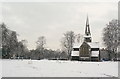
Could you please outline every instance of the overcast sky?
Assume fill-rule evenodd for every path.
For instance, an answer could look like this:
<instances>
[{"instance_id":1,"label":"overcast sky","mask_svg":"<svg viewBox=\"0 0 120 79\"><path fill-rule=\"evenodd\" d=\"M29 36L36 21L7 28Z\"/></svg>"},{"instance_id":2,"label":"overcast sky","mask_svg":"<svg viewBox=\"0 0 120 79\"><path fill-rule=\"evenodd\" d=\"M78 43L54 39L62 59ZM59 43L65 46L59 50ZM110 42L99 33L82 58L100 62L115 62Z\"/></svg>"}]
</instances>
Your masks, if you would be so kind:
<instances>
[{"instance_id":1,"label":"overcast sky","mask_svg":"<svg viewBox=\"0 0 120 79\"><path fill-rule=\"evenodd\" d=\"M36 46L36 42L39 36L45 36L47 41L46 48L57 49L61 48L60 45L60 41L63 36L63 32L64 33L71 30L75 32L77 34L79 33L84 34L86 18L87 18L87 14L88 14L91 32L93 41L96 42L96 41L100 42L100 46L103 47L102 40L102 31L105 26L106 28L106 24L113 19L117 19L118 17L118 3L116 2L74 2L56 2L58 3L52 2L30 2L32 3L26 2L18 2L14 3L10 2L4 2L2 6L3 20L9 29L16 31L19 35L18 38L19 40L24 39L26 39L28 42L28 48L31 49L35 48Z\"/></svg>"}]
</instances>

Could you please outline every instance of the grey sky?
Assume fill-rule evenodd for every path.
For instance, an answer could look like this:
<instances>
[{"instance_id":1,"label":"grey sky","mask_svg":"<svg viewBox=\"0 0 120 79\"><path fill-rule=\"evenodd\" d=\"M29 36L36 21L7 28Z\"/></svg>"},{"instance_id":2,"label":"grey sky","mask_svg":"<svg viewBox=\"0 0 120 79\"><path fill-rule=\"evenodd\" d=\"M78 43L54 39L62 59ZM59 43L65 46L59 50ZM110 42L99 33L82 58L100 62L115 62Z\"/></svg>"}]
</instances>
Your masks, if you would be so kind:
<instances>
[{"instance_id":1,"label":"grey sky","mask_svg":"<svg viewBox=\"0 0 120 79\"><path fill-rule=\"evenodd\" d=\"M10 2L6 3L4 2L2 6L3 18L3 20L11 30L16 30L19 35L18 40L25 39L28 41L28 47L31 49L36 47L35 41L36 42L38 37L43 35L44 36L46 37L47 41L47 43L46 48L59 49L60 47L60 41L63 36L63 32L64 33L71 30L75 32L76 34L79 33L84 34L84 31L87 14L88 14L90 23L90 25L92 36L93 41L97 41L101 42L101 47L103 47L101 37L102 39L102 30L106 25L107 23L113 19L117 19L118 17L118 3L116 2L74 2L56 2L58 3L52 2L30 2L32 3L27 2L9 3Z\"/></svg>"}]
</instances>

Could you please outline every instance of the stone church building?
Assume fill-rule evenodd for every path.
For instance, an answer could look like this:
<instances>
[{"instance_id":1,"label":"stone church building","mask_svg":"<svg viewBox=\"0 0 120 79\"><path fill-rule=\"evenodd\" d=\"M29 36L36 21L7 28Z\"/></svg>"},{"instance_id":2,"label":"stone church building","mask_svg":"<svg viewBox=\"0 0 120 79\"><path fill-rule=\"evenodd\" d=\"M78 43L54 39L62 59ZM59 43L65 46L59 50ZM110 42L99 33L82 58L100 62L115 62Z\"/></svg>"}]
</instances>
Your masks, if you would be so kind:
<instances>
[{"instance_id":1,"label":"stone church building","mask_svg":"<svg viewBox=\"0 0 120 79\"><path fill-rule=\"evenodd\" d=\"M99 49L100 51L99 46L99 42L92 42L92 39L90 30L89 21L88 17L87 16L86 25L84 39L84 41L80 44L76 45L78 46L74 45L73 48L71 55L71 59L74 60L81 60L84 61L82 60L93 61L99 61L100 59L100 53Z\"/></svg>"}]
</instances>

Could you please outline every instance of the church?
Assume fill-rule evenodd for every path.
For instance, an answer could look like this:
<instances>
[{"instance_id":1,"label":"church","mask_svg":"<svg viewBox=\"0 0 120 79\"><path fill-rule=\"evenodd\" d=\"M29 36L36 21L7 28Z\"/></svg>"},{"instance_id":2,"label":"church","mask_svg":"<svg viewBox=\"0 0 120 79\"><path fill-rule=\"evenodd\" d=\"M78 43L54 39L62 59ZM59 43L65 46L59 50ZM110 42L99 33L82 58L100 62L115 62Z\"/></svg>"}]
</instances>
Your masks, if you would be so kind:
<instances>
[{"instance_id":1,"label":"church","mask_svg":"<svg viewBox=\"0 0 120 79\"><path fill-rule=\"evenodd\" d=\"M88 17L87 16L85 31L84 37L84 41L80 44L76 45L73 46L73 49L71 55L71 59L73 60L88 61L99 61L100 59L100 53L99 42L92 42L92 39L90 30L89 21Z\"/></svg>"}]
</instances>

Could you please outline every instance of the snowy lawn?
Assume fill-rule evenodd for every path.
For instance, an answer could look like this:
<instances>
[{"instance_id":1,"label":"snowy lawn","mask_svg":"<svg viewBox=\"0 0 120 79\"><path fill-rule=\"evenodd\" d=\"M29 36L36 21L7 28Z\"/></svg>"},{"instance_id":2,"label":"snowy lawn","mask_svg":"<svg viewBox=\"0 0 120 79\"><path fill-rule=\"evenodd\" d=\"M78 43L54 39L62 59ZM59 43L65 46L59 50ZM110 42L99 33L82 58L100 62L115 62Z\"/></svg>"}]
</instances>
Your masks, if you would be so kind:
<instances>
[{"instance_id":1,"label":"snowy lawn","mask_svg":"<svg viewBox=\"0 0 120 79\"><path fill-rule=\"evenodd\" d=\"M52 60L2 60L2 76L5 77L118 77L118 62L89 62L73 61L68 61Z\"/></svg>"},{"instance_id":2,"label":"snowy lawn","mask_svg":"<svg viewBox=\"0 0 120 79\"><path fill-rule=\"evenodd\" d=\"M0 79L2 78L2 61L0 59Z\"/></svg>"}]
</instances>

